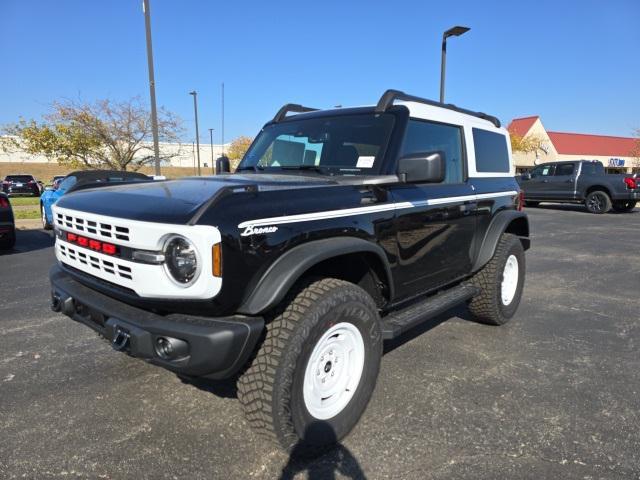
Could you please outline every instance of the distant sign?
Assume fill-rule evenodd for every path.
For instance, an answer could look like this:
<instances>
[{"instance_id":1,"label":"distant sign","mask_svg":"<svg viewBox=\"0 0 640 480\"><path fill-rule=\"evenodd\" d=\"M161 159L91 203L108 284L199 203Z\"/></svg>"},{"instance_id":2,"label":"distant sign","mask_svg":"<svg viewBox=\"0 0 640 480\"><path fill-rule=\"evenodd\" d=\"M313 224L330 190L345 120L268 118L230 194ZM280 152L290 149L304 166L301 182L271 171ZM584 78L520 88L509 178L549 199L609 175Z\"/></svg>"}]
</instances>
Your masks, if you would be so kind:
<instances>
[{"instance_id":1,"label":"distant sign","mask_svg":"<svg viewBox=\"0 0 640 480\"><path fill-rule=\"evenodd\" d=\"M624 167L625 165L625 160L620 158L610 158L608 164L609 167Z\"/></svg>"}]
</instances>

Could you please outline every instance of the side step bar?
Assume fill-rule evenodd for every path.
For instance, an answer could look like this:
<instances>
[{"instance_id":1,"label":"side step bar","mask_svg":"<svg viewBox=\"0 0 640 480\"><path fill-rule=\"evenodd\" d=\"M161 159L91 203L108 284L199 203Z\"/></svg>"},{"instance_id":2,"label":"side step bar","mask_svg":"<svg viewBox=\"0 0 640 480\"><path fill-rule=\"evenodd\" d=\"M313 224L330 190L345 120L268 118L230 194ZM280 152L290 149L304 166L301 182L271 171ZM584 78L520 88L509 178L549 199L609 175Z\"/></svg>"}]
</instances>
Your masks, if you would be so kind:
<instances>
[{"instance_id":1,"label":"side step bar","mask_svg":"<svg viewBox=\"0 0 640 480\"><path fill-rule=\"evenodd\" d=\"M479 293L478 288L472 285L466 284L461 284L450 289L429 297L402 310L390 314L382 319L382 335L385 340L396 338L405 332L419 324L471 298Z\"/></svg>"}]
</instances>

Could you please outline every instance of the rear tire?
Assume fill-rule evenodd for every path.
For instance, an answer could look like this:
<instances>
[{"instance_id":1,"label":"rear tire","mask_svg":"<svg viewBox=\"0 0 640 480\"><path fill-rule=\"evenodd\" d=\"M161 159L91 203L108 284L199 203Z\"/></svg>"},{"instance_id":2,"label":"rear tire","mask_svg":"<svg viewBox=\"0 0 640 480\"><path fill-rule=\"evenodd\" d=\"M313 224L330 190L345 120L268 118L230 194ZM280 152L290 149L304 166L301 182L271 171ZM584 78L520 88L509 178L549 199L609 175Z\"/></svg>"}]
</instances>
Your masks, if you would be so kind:
<instances>
[{"instance_id":1,"label":"rear tire","mask_svg":"<svg viewBox=\"0 0 640 480\"><path fill-rule=\"evenodd\" d=\"M524 285L525 271L525 259L523 245L515 235L504 233L500 238L492 259L472 278L471 283L480 288L480 293L469 301L469 309L479 322L492 325L502 325L508 322L514 315L519 305Z\"/></svg>"},{"instance_id":2,"label":"rear tire","mask_svg":"<svg viewBox=\"0 0 640 480\"><path fill-rule=\"evenodd\" d=\"M382 353L382 339L379 319L375 303L366 292L354 284L333 278L325 278L313 282L289 296L275 317L267 326L266 337L253 361L238 381L238 396L248 421L257 432L280 444L285 450L290 451L295 447L297 452L332 445L348 434L358 421L365 409L375 387Z\"/></svg>"},{"instance_id":3,"label":"rear tire","mask_svg":"<svg viewBox=\"0 0 640 480\"><path fill-rule=\"evenodd\" d=\"M585 205L587 209L590 213L598 214L602 214L606 213L611 209L612 205L611 200L609 196L606 192L598 190L594 190L588 194L585 200Z\"/></svg>"},{"instance_id":4,"label":"rear tire","mask_svg":"<svg viewBox=\"0 0 640 480\"><path fill-rule=\"evenodd\" d=\"M8 250L12 249L15 245L16 241L16 237L15 226L10 232L0 239L0 249L4 250Z\"/></svg>"},{"instance_id":5,"label":"rear tire","mask_svg":"<svg viewBox=\"0 0 640 480\"><path fill-rule=\"evenodd\" d=\"M630 212L636 207L637 201L633 200L628 200L630 201L617 201L613 202L612 206L614 211L621 213L628 213Z\"/></svg>"}]
</instances>

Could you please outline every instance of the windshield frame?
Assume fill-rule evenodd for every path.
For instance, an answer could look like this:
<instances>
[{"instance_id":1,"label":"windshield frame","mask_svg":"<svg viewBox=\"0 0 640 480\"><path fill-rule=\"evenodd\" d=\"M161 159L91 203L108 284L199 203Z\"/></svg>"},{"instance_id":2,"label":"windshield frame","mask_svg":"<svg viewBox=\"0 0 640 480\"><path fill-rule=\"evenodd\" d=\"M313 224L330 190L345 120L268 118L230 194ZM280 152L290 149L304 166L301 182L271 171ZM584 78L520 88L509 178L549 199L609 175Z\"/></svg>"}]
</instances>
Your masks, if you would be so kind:
<instances>
[{"instance_id":1,"label":"windshield frame","mask_svg":"<svg viewBox=\"0 0 640 480\"><path fill-rule=\"evenodd\" d=\"M370 176L385 175L387 168L387 159L398 130L402 123L394 111L377 112L372 108L352 108L343 112L339 111L315 112L308 114L293 115L280 122L269 122L261 130L250 146L236 169L236 173L259 173L300 174L340 176ZM252 155L256 148L260 148L260 141L269 130L281 126L321 120L341 119L355 116L376 118L382 115L390 119L389 129L385 138L380 144L373 163L374 167L370 168L363 167L357 168L342 167L335 165L310 164L262 166L258 164L267 150L271 147L275 139L284 134L275 135L257 158Z\"/></svg>"}]
</instances>

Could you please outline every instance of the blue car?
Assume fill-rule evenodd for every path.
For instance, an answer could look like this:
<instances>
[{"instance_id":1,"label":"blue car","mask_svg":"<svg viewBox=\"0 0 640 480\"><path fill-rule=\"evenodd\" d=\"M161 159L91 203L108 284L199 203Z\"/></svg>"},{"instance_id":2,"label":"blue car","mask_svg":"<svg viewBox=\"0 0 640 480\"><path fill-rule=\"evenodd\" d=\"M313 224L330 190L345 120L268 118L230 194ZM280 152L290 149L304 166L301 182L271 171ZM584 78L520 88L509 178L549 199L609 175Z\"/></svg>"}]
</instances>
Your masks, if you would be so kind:
<instances>
[{"instance_id":1,"label":"blue car","mask_svg":"<svg viewBox=\"0 0 640 480\"><path fill-rule=\"evenodd\" d=\"M70 173L59 182L54 183L53 188L48 189L40 196L40 205L42 222L44 230L50 230L53 226L52 206L64 195L77 191L86 189L112 185L115 183L133 183L154 181L148 176L140 173L109 170L89 170L85 171L78 171Z\"/></svg>"}]
</instances>

